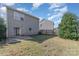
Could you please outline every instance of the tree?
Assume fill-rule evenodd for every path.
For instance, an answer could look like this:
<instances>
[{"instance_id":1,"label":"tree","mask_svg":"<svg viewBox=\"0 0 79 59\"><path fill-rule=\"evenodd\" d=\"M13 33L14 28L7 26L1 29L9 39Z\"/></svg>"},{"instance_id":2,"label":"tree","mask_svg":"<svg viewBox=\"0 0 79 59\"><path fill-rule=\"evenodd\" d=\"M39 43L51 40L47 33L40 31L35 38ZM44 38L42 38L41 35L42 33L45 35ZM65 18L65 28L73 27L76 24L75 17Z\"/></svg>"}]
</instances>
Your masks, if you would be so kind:
<instances>
[{"instance_id":1,"label":"tree","mask_svg":"<svg viewBox=\"0 0 79 59\"><path fill-rule=\"evenodd\" d=\"M0 41L6 38L6 29L3 18L0 17Z\"/></svg>"},{"instance_id":2,"label":"tree","mask_svg":"<svg viewBox=\"0 0 79 59\"><path fill-rule=\"evenodd\" d=\"M78 27L77 16L71 13L65 13L62 18L61 23L59 25L59 36L62 38L74 40L72 39L77 40L78 40L79 37L78 32Z\"/></svg>"}]
</instances>

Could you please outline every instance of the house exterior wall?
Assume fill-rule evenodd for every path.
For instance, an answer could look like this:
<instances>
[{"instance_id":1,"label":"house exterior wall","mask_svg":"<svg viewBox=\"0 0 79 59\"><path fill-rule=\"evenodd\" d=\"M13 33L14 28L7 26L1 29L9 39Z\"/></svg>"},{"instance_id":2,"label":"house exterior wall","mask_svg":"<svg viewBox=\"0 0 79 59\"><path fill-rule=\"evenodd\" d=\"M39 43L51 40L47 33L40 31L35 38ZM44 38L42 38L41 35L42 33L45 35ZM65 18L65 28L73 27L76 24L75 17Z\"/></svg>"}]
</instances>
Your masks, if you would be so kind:
<instances>
[{"instance_id":1,"label":"house exterior wall","mask_svg":"<svg viewBox=\"0 0 79 59\"><path fill-rule=\"evenodd\" d=\"M41 34L54 34L53 30L40 30Z\"/></svg>"},{"instance_id":2,"label":"house exterior wall","mask_svg":"<svg viewBox=\"0 0 79 59\"><path fill-rule=\"evenodd\" d=\"M13 25L14 21L13 23L14 16L13 18L14 14L13 16L13 11L12 11L8 9L7 10L7 26L6 26L7 28L6 32L7 30L7 35L6 33L7 37L14 36L13 27Z\"/></svg>"},{"instance_id":3,"label":"house exterior wall","mask_svg":"<svg viewBox=\"0 0 79 59\"><path fill-rule=\"evenodd\" d=\"M11 10L11 9L7 8L7 32L6 33L7 34L7 37L15 37L16 35L15 35L15 32L14 29L15 27L19 27L20 28L20 35L34 35L34 34L38 34L38 31L39 31L39 19L37 18L29 16L28 14L24 14L14 10ZM19 17L14 16L16 15L15 12L18 12L18 14L20 14ZM20 19L21 17L23 17L23 20ZM31 28L31 30L28 29ZM22 15L24 15L22 16ZM21 16L20 15L21 15ZM20 17L20 18L19 17Z\"/></svg>"},{"instance_id":4,"label":"house exterior wall","mask_svg":"<svg viewBox=\"0 0 79 59\"><path fill-rule=\"evenodd\" d=\"M54 25L51 21L47 20L42 20L41 22L40 20L39 28L41 29L39 29L42 34L54 34Z\"/></svg>"}]
</instances>

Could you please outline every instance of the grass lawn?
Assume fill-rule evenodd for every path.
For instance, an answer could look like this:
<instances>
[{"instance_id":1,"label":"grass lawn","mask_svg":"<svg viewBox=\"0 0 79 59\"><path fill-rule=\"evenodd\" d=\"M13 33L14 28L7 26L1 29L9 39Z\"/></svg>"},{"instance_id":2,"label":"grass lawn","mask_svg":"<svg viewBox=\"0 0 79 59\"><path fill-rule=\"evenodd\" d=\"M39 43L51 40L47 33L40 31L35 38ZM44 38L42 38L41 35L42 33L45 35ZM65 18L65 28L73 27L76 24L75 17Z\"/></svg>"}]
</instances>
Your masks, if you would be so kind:
<instances>
[{"instance_id":1,"label":"grass lawn","mask_svg":"<svg viewBox=\"0 0 79 59\"><path fill-rule=\"evenodd\" d=\"M0 46L0 55L10 55L17 56L15 55L24 56L26 55L31 56L48 56L46 55L53 56L57 56L62 55L60 56L65 55L67 56L68 54L68 56L79 55L79 41L75 41L64 39L62 39L58 37L54 37L50 35L35 35L37 36L32 36L33 39L22 40L21 42L13 44L9 44L2 46Z\"/></svg>"}]
</instances>

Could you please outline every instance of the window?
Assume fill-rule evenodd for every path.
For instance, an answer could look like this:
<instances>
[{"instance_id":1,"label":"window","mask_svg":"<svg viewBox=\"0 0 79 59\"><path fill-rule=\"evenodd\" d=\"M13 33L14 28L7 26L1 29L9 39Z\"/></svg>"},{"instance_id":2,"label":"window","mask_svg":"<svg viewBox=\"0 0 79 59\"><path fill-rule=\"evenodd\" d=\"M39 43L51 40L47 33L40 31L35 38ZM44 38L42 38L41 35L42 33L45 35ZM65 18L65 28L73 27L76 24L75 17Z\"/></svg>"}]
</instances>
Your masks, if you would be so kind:
<instances>
[{"instance_id":1,"label":"window","mask_svg":"<svg viewBox=\"0 0 79 59\"><path fill-rule=\"evenodd\" d=\"M17 20L24 20L23 17L24 19L24 14L22 14L18 12L15 11L14 14L14 19Z\"/></svg>"},{"instance_id":2,"label":"window","mask_svg":"<svg viewBox=\"0 0 79 59\"><path fill-rule=\"evenodd\" d=\"M29 28L29 31L33 30L31 29L33 28Z\"/></svg>"},{"instance_id":3,"label":"window","mask_svg":"<svg viewBox=\"0 0 79 59\"><path fill-rule=\"evenodd\" d=\"M42 27L42 24L40 24L40 27Z\"/></svg>"},{"instance_id":4,"label":"window","mask_svg":"<svg viewBox=\"0 0 79 59\"><path fill-rule=\"evenodd\" d=\"M23 22L24 18L23 17L20 18Z\"/></svg>"}]
</instances>

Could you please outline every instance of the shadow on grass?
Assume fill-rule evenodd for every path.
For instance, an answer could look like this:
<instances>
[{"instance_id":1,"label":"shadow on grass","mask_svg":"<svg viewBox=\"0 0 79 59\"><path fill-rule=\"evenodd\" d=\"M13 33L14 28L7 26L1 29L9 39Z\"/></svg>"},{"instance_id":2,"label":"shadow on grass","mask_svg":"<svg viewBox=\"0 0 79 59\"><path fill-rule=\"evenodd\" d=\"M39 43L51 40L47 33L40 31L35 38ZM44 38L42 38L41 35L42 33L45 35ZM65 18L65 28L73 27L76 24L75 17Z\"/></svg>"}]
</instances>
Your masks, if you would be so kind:
<instances>
[{"instance_id":1,"label":"shadow on grass","mask_svg":"<svg viewBox=\"0 0 79 59\"><path fill-rule=\"evenodd\" d=\"M27 40L35 41L39 43L41 43L46 40L51 38L55 36L52 35L32 35L31 37L34 39L29 39Z\"/></svg>"},{"instance_id":2,"label":"shadow on grass","mask_svg":"<svg viewBox=\"0 0 79 59\"><path fill-rule=\"evenodd\" d=\"M8 43L9 44L14 44L22 42L20 41L17 41Z\"/></svg>"}]
</instances>

